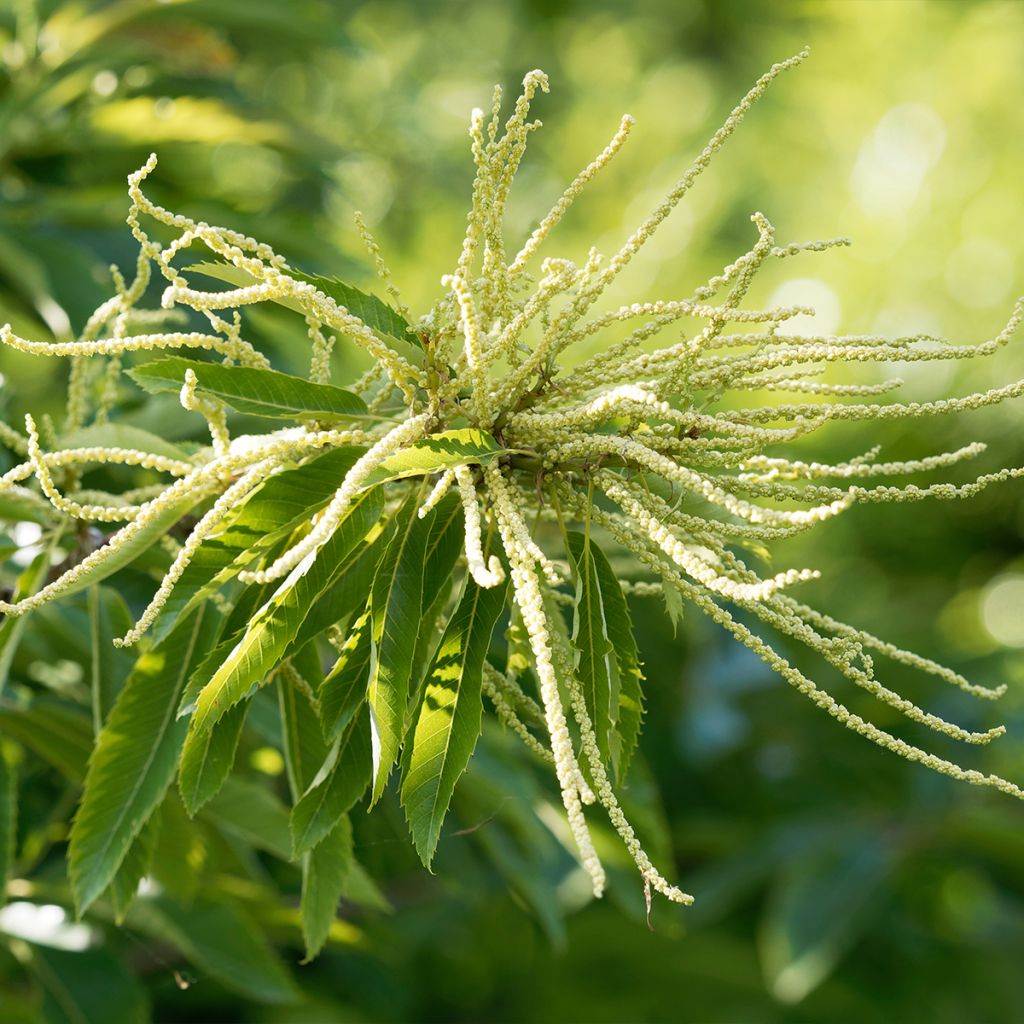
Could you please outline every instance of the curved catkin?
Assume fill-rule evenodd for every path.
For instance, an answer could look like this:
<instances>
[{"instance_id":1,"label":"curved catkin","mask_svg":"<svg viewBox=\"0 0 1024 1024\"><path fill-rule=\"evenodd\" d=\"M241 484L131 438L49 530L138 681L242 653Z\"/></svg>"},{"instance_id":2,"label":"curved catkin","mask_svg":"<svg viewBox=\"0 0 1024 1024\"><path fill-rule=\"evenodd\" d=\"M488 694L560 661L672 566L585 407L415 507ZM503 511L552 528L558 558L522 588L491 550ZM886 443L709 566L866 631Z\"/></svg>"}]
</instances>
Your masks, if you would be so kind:
<instances>
[{"instance_id":1,"label":"curved catkin","mask_svg":"<svg viewBox=\"0 0 1024 1024\"><path fill-rule=\"evenodd\" d=\"M899 376L858 378L865 366L986 358L1008 345L1024 319L1022 298L1000 332L985 342L956 344L922 333L900 337L787 334L791 318L813 311L801 306L758 307L746 298L759 273L776 261L811 257L849 245L845 238L780 243L766 214L752 212L744 250L712 276L669 294L600 306L618 277L665 222L771 83L806 57L805 51L775 65L754 84L652 212L613 252L590 246L578 261L545 252L579 196L639 129L629 116L509 257L504 213L532 132L531 109L550 85L543 71L530 71L504 125L499 87L488 110L470 114L467 149L476 169L465 233L435 304L417 316L406 307L377 241L357 214L356 227L391 304L338 283L301 274L264 242L157 206L145 194L156 156L129 177L129 228L140 248L133 279L112 270L115 294L96 309L75 341L32 341L2 326L0 343L26 354L71 360L66 415L60 427L30 416L16 428L0 422L0 443L17 456L0 485L58 531L81 522L119 524L93 549L34 594L0 602L0 613L16 617L80 588L159 539L164 568L152 599L120 645L142 641L186 576L261 487L331 449L354 448L347 467L268 550L265 561L231 563L215 581L232 584L210 598L223 613L242 587L300 580L369 488L381 488L382 519L361 540L365 556L400 507L417 509L397 520L449 550L462 600L507 611L506 644L482 637L479 688L493 714L554 774L582 875L598 897L608 884L591 825L602 811L636 866L643 889L684 905L693 900L653 866L617 797L644 713L642 660L629 625L626 595L689 603L722 627L839 724L891 752L956 779L1024 797L1017 784L945 759L855 714L783 653L783 645L800 644L844 686L856 686L916 730L979 746L997 738L1003 727L971 729L943 719L882 682L889 661L988 701L1004 693L813 608L794 595L819 570L784 567L762 578L740 556L816 528L858 503L959 499L1024 475L1024 468L992 466L965 478L964 466L987 455L977 441L897 459L883 457L890 421L953 416L1024 397L1024 381L1011 381L974 394L901 402ZM87 443L63 450L54 440L78 427L117 422L123 357L182 353L220 362L236 376L265 373L270 362L250 337L249 306L276 302L296 312L297 338L308 344L308 398L333 384L331 353L340 344L362 349L374 365L349 385L353 414L332 420L296 407L289 427L234 437L231 395L203 388L203 369L193 364L176 384L184 417L205 419L208 443L179 452ZM377 556L366 609L320 627L345 658L369 638L368 674L376 672L390 622L375 602L388 557ZM825 462L811 452L814 435L825 426L867 421L877 428L876 447ZM193 278L194 246L222 261L232 286L204 288ZM108 465L144 474L119 494L96 488L83 476ZM164 284L160 310L140 307L153 277ZM400 733L409 694L397 692L391 709ZM372 757L381 757L380 721L374 716ZM433 613L447 616L446 589L435 595ZM458 669L440 664L435 679L448 682ZM752 621L782 639L771 642L750 627ZM283 677L300 686L302 677L288 664ZM197 317L204 330L173 330ZM904 477L940 474L924 484Z\"/></svg>"}]
</instances>

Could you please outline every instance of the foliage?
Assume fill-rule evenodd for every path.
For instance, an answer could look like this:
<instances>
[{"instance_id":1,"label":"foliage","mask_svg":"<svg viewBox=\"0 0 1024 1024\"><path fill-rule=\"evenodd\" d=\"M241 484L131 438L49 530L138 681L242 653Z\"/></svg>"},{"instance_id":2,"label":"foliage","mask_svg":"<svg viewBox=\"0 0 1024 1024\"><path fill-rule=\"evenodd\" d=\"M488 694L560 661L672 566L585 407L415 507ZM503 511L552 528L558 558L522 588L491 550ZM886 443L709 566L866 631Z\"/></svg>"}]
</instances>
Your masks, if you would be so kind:
<instances>
[{"instance_id":1,"label":"foliage","mask_svg":"<svg viewBox=\"0 0 1024 1024\"><path fill-rule=\"evenodd\" d=\"M884 733L828 699L743 624L754 619L796 637L850 679L910 718L957 738L984 743L999 731L960 729L897 696L874 679L870 649L983 697L996 695L947 669L799 606L781 590L812 575L793 571L762 579L750 572L731 548L752 548L845 510L854 499L919 498L921 489L849 486L849 478L935 469L980 453L977 445L932 458L879 464L872 455L827 466L769 455L764 448L813 431L827 418L921 416L994 402L1017 392L1007 388L941 403L867 406L833 402L734 410L727 387L873 395L880 386L819 383L793 373L776 380L765 369L839 358L921 361L935 357L929 339L832 338L817 344L780 331L797 309L739 310L743 290L760 263L821 245L778 247L763 217L753 249L684 302L629 306L580 325L609 264L546 261L534 293L520 297L510 283L517 265L499 252L501 202L528 131L525 97L500 137L475 120L478 200L459 267L431 313L413 320L394 291L389 305L352 286L295 271L264 245L155 208L134 181L132 225L142 250L135 284L125 284L78 341L49 346L7 331L5 341L32 352L71 355L74 361L66 430L32 422L6 439L28 457L4 481L70 565L63 577L24 579L5 628L49 614L49 597L75 597L96 634L144 645L135 669L95 667L87 703L100 727L71 841L71 890L81 909L159 931L205 971L269 1001L291 998L287 978L261 967L260 983L232 972L235 958L260 965L266 950L230 947L229 932L252 931L232 902L192 903L177 843L213 848L227 840L223 870L246 848L295 862L302 875L301 920L308 956L326 941L338 897L360 892L348 813L365 795L379 799L395 761L415 847L429 865L451 800L481 731L481 695L539 758L553 762L581 861L599 893L605 878L579 802L598 797L649 885L682 902L688 898L656 872L623 814L609 780L625 781L645 698L626 594L682 593L854 730L948 773L1014 790L999 778L963 769ZM134 351L181 347L214 349L225 364L176 357L132 365L130 376L150 391L171 390L209 425L211 444L170 446L159 438L82 437L130 400L115 376ZM220 311L255 299L299 308L314 346L308 380L278 374ZM32 735L56 722L88 750L91 732L66 697L58 711L16 685L24 748L51 752L79 782L85 765ZM283 754L292 812L230 769L254 732ZM229 292L200 291L170 261L184 246L198 242L248 275ZM150 261L168 278L163 305L190 307L212 325L207 331L167 332L136 305L146 294ZM378 364L348 391L330 385L331 330L368 349ZM560 349L636 316L656 319L583 366L557 362ZM137 771L139 757L159 762L165 736L181 751L179 788L190 826L164 772ZM650 355L638 343L687 315L707 322L701 330ZM100 617L119 619L113 582L137 611L146 575L159 587L136 624L114 629ZM638 563L616 573L602 549L616 540L652 571L655 583L634 581ZM516 854L498 844L487 853L527 895L532 866L513 870ZM783 956L766 960L780 977L801 957L800 912ZM182 241L156 244L140 226L139 214L157 218ZM991 353L1009 338L1018 316L992 344L940 350L962 356ZM98 537L75 523L127 522L90 555ZM284 432L228 413L299 421ZM122 792L136 775L146 795L138 811ZM768 326L758 333L723 334L731 320ZM131 898L144 875L168 893ZM224 265L207 262L183 271L225 278ZM508 599L507 645L497 644L495 625ZM844 876L882 863L869 849ZM34 474L49 506L19 484ZM779 922L802 897L780 898ZM947 498L964 489L935 484L929 492ZM215 937L206 951L196 949L196 931ZM816 481L830 472L844 479L838 489ZM677 489L700 495L679 506Z\"/></svg>"}]
</instances>

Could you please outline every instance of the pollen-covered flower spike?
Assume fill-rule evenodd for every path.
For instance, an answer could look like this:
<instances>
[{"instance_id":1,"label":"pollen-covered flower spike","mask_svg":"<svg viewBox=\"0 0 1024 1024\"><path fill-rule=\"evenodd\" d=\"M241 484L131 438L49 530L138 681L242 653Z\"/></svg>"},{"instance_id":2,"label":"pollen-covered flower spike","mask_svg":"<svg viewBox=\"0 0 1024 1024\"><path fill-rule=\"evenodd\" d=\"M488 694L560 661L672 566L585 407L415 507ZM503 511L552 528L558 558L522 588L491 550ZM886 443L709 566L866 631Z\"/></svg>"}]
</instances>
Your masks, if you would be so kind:
<instances>
[{"instance_id":1,"label":"pollen-covered flower spike","mask_svg":"<svg viewBox=\"0 0 1024 1024\"><path fill-rule=\"evenodd\" d=\"M238 630L189 684L190 737L200 739L257 684L302 679L290 659L296 642L329 641L333 668L309 693L333 747L323 779L341 762L378 798L395 763L401 763L401 794L417 849L429 864L454 787L477 739L464 707L486 704L554 776L580 863L596 896L608 885L592 832L599 807L635 862L644 891L691 903L650 861L615 792L628 771L643 716L643 672L626 597L673 592L719 624L841 725L900 755L958 779L1024 796L1014 783L948 761L853 714L746 623L754 621L786 636L915 726L974 745L995 739L1003 728L967 731L903 697L883 683L885 661L907 666L983 699L1003 693L807 606L796 595L818 569L792 568L762 577L738 552L815 528L857 503L963 497L1024 471L1003 467L960 483L902 484L900 476L953 469L984 453L979 443L914 459L883 461L879 447L832 464L789 456L786 447L836 421L891 420L956 414L1024 395L1024 380L970 395L924 402L889 401L902 382L822 381L829 366L985 358L1010 342L1024 316L1023 298L998 336L981 344L936 345L932 336L805 336L786 332L803 307L751 308L745 296L762 266L847 246L848 239L778 243L770 219L754 211L750 247L719 273L675 295L601 308L609 287L670 215L773 80L805 59L804 52L773 66L739 103L662 201L614 254L591 249L583 265L544 253L573 204L637 129L628 115L527 237L511 245L503 222L509 193L532 132L531 108L550 83L541 71L530 72L504 126L498 88L489 115L473 110L468 131L475 176L465 235L433 306L417 316L406 307L380 247L358 215L356 225L392 305L339 281L303 273L262 242L158 207L143 191L157 158L130 176L128 224L140 248L133 281L114 273L116 294L96 310L75 342L33 342L0 328L0 342L29 354L72 360L64 433L116 417L122 367L147 390L177 392L184 417L205 419L209 444L175 453L98 445L57 446L29 415L25 432L0 424L0 442L23 459L0 478L51 521L113 524L104 541L35 593L0 603L3 614L17 617L119 571L173 530L153 598L119 645L144 644L207 599L231 609ZM310 348L308 381L277 374L249 336L244 311L262 302L293 309ZM332 382L331 352L342 343L364 350L373 366L346 390ZM119 495L81 487L94 466L132 467L146 479ZM234 412L291 420L291 425L233 438ZM618 580L603 549L625 551L641 579ZM171 329L184 310L204 321L204 331ZM163 281L158 310L141 308L153 278ZM503 654L491 636L503 611L509 622ZM306 794L298 794L292 824L303 821Z\"/></svg>"}]
</instances>

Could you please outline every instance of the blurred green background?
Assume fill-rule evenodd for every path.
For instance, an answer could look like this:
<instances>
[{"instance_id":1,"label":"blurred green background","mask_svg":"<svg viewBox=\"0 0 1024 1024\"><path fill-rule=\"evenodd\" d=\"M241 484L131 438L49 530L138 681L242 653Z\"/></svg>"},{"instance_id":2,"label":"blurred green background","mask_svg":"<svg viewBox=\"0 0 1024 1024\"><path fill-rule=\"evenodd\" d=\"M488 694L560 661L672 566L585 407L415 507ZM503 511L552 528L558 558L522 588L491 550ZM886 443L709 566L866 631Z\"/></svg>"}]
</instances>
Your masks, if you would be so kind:
<instances>
[{"instance_id":1,"label":"blurred green background","mask_svg":"<svg viewBox=\"0 0 1024 1024\"><path fill-rule=\"evenodd\" d=\"M487 105L495 81L513 93L526 70L541 66L552 78L509 213L512 236L523 235L630 112L638 121L627 147L556 231L547 253L580 257L590 244L612 251L672 183L735 102L769 64L811 44L811 60L775 85L608 301L681 297L751 244L750 212L763 210L786 242L848 234L854 248L789 260L764 270L749 302L809 302L820 310L816 328L850 333L934 331L963 342L996 334L1023 288L1024 3L849 0L773 4L720 0L325 3L317 0L216 0L4 3L0 14L0 318L30 337L71 337L109 288L108 264L131 265L124 178L155 149L161 158L151 192L164 206L259 235L301 266L373 286L351 214L363 210L415 312L432 300L459 247L472 176L466 131L469 108ZM564 864L531 910L532 865L484 871L465 848L490 843L487 754L461 818L481 827L443 841L433 877L418 868L397 812L378 811L357 836L357 853L381 881L394 913L357 910L316 964L296 969L307 1003L270 1009L193 975L186 990L176 984L173 961L130 932L109 936L110 947L147 987L157 1020L276 1021L1014 1022L1024 1014L1024 808L1007 798L934 777L842 731L695 614L686 616L677 636L656 606L635 606L649 677L645 764L632 789L659 797L677 878L698 900L692 911L657 904L648 930L641 891L621 886L615 900L588 902ZM971 723L1006 722L1007 738L969 762L1024 781L1024 489L1018 481L964 502L860 507L776 553L780 564L819 566L824 578L805 587L810 603L1010 691L995 710L894 671L891 684L940 713ZM893 457L912 457L982 439L991 445L978 471L1024 462L1021 403L945 421L838 427L806 447L816 460L848 457L881 442ZM967 392L1024 377L1024 338L990 361L903 373L911 399ZM8 421L54 406L61 366L0 351L0 409ZM0 991L13 1021L30 1012L15 963L0 962ZM282 369L302 354L269 319L265 337ZM352 371L337 353L336 380ZM280 940L295 964L295 937Z\"/></svg>"}]
</instances>

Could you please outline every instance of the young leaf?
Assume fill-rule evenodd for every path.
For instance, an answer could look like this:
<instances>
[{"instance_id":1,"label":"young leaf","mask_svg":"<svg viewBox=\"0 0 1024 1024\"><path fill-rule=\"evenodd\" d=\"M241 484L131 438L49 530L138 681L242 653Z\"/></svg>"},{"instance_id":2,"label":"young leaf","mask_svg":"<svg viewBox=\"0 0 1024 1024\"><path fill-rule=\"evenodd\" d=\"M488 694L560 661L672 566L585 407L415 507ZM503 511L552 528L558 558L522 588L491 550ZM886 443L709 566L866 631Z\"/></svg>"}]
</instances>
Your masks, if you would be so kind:
<instances>
[{"instance_id":1,"label":"young leaf","mask_svg":"<svg viewBox=\"0 0 1024 1024\"><path fill-rule=\"evenodd\" d=\"M396 479L432 474L456 466L470 464L483 464L509 451L499 445L490 434L475 428L465 428L445 431L426 437L389 457L367 476L364 486L369 487Z\"/></svg>"},{"instance_id":2,"label":"young leaf","mask_svg":"<svg viewBox=\"0 0 1024 1024\"><path fill-rule=\"evenodd\" d=\"M469 579L459 605L448 624L429 672L423 699L411 739L412 748L402 786L401 797L416 849L425 865L429 867L438 843L443 822L457 781L468 765L481 730L482 709L481 696L483 665L497 618L504 607L507 587L502 585L485 590Z\"/></svg>"},{"instance_id":3,"label":"young leaf","mask_svg":"<svg viewBox=\"0 0 1024 1024\"><path fill-rule=\"evenodd\" d=\"M231 708L212 728L200 733L188 732L184 743L179 767L178 786L183 802L190 817L195 815L220 790L231 770L250 703L250 699L245 699Z\"/></svg>"},{"instance_id":4,"label":"young leaf","mask_svg":"<svg viewBox=\"0 0 1024 1024\"><path fill-rule=\"evenodd\" d=\"M572 531L567 534L569 549L576 572L576 593L571 641L576 653L576 667L602 759L607 760L609 753L613 689L617 690L617 672L602 595L593 554L594 546L588 534Z\"/></svg>"},{"instance_id":5,"label":"young leaf","mask_svg":"<svg viewBox=\"0 0 1024 1024\"><path fill-rule=\"evenodd\" d=\"M347 727L331 745L326 759L309 788L293 809L291 817L291 833L294 856L301 856L318 845L336 826L341 818L363 794L370 783L372 766L370 717L368 708L363 705Z\"/></svg>"},{"instance_id":6,"label":"young leaf","mask_svg":"<svg viewBox=\"0 0 1024 1024\"><path fill-rule=\"evenodd\" d=\"M425 550L428 528L416 515L417 500L415 494L396 512L389 529L390 541L376 573L370 594L371 658L367 695L373 738L373 774L372 803L379 798L398 753L402 737L416 642L420 626Z\"/></svg>"},{"instance_id":7,"label":"young leaf","mask_svg":"<svg viewBox=\"0 0 1024 1024\"><path fill-rule=\"evenodd\" d=\"M368 411L360 396L337 386L317 383L269 369L225 365L173 356L128 369L127 374L149 393L180 392L187 369L194 370L197 380L197 393L218 400L238 412L273 418L328 421L364 416Z\"/></svg>"},{"instance_id":8,"label":"young leaf","mask_svg":"<svg viewBox=\"0 0 1024 1024\"><path fill-rule=\"evenodd\" d=\"M591 542L590 553L597 575L609 638L617 667L618 687L617 713L613 715L615 722L615 741L611 745L612 761L618 783L624 780L638 740L644 711L642 685L644 678L628 605L620 584L607 558L598 546Z\"/></svg>"},{"instance_id":9,"label":"young leaf","mask_svg":"<svg viewBox=\"0 0 1024 1024\"><path fill-rule=\"evenodd\" d=\"M195 702L190 729L198 735L209 729L256 684L263 684L298 632L307 613L329 582L335 570L365 537L380 516L383 500L379 491L370 491L360 497L330 539L314 554L294 569L277 588L269 601L257 612L240 640L199 693Z\"/></svg>"},{"instance_id":10,"label":"young leaf","mask_svg":"<svg viewBox=\"0 0 1024 1024\"><path fill-rule=\"evenodd\" d=\"M353 860L353 839L351 825L347 815L343 815L328 836L313 849L304 855L300 910L302 929L306 951L305 963L315 958L325 944L341 898Z\"/></svg>"},{"instance_id":11,"label":"young leaf","mask_svg":"<svg viewBox=\"0 0 1024 1024\"><path fill-rule=\"evenodd\" d=\"M80 914L101 894L116 873L132 842L163 797L172 779L186 728L174 717L188 675L217 634L217 620L202 609L183 623L164 642L141 657L120 694L98 739L89 763L82 800L69 836L69 876L76 905Z\"/></svg>"}]
</instances>

